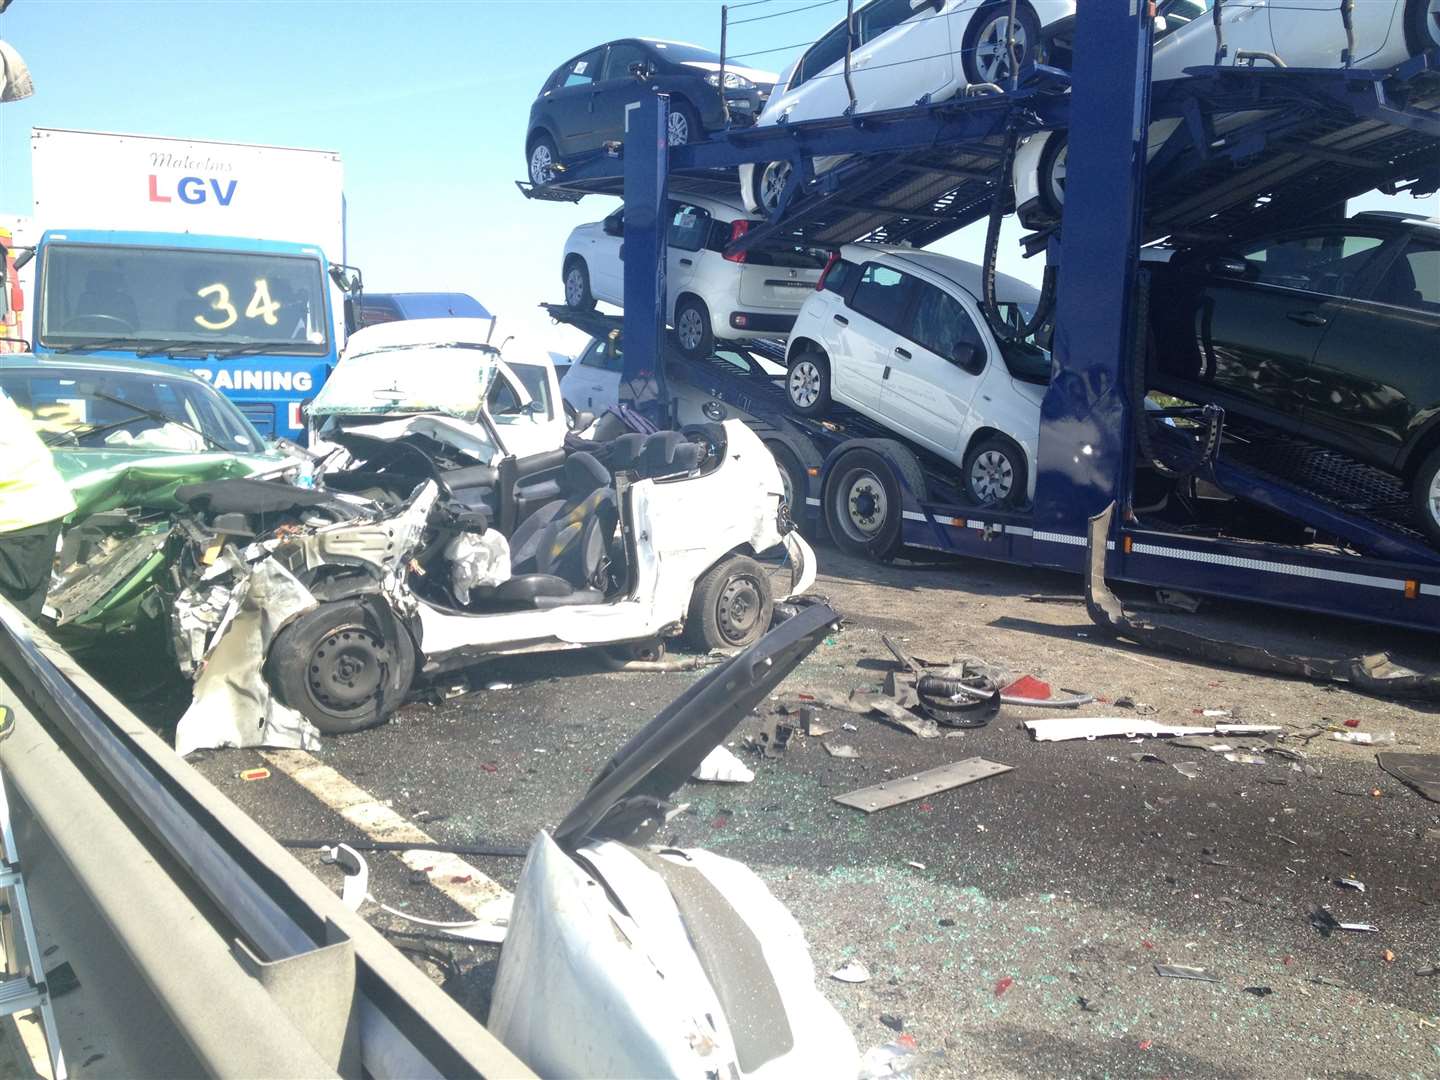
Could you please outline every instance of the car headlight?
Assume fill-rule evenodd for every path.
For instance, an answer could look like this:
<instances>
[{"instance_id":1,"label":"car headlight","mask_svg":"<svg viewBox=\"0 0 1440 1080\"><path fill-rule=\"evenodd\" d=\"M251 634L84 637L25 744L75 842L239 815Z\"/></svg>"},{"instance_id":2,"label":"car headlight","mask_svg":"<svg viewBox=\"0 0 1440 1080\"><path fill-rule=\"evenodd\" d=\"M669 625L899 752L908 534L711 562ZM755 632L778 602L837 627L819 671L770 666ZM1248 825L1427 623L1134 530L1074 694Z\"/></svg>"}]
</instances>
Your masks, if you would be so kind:
<instances>
[{"instance_id":1,"label":"car headlight","mask_svg":"<svg viewBox=\"0 0 1440 1080\"><path fill-rule=\"evenodd\" d=\"M725 72L723 76L723 87L728 90L751 90L755 88L755 83L733 72ZM716 87L721 86L721 73L715 72L706 76L706 82L710 85Z\"/></svg>"}]
</instances>

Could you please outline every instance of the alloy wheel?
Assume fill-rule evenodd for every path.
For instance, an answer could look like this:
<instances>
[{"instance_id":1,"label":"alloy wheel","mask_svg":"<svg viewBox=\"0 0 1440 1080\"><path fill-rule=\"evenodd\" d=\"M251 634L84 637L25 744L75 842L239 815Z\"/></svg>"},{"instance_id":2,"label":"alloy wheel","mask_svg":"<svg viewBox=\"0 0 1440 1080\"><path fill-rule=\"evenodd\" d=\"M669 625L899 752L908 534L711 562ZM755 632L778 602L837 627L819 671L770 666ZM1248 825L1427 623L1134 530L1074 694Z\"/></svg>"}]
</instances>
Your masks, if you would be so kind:
<instances>
[{"instance_id":1,"label":"alloy wheel","mask_svg":"<svg viewBox=\"0 0 1440 1080\"><path fill-rule=\"evenodd\" d=\"M1058 150L1052 163L1048 180L1051 198L1056 207L1063 207L1065 199L1065 190L1068 166L1068 144Z\"/></svg>"},{"instance_id":2,"label":"alloy wheel","mask_svg":"<svg viewBox=\"0 0 1440 1080\"><path fill-rule=\"evenodd\" d=\"M582 273L578 265L573 265L565 274L564 289L566 302L569 307L576 308L582 305L584 298L584 282Z\"/></svg>"},{"instance_id":3,"label":"alloy wheel","mask_svg":"<svg viewBox=\"0 0 1440 1080\"><path fill-rule=\"evenodd\" d=\"M1429 34L1430 48L1440 48L1440 0L1430 0L1424 22Z\"/></svg>"},{"instance_id":4,"label":"alloy wheel","mask_svg":"<svg viewBox=\"0 0 1440 1080\"><path fill-rule=\"evenodd\" d=\"M690 133L688 119L684 113L678 110L672 110L669 115L667 123L667 137L669 146L685 146L690 140Z\"/></svg>"},{"instance_id":5,"label":"alloy wheel","mask_svg":"<svg viewBox=\"0 0 1440 1080\"><path fill-rule=\"evenodd\" d=\"M779 204L783 192L792 172L792 165L787 161L772 162L765 166L761 175L760 188L760 202L763 209L772 212Z\"/></svg>"},{"instance_id":6,"label":"alloy wheel","mask_svg":"<svg viewBox=\"0 0 1440 1080\"><path fill-rule=\"evenodd\" d=\"M1440 525L1440 471L1437 471L1430 482L1426 503L1429 512L1435 524Z\"/></svg>"},{"instance_id":7,"label":"alloy wheel","mask_svg":"<svg viewBox=\"0 0 1440 1080\"><path fill-rule=\"evenodd\" d=\"M975 48L976 58L975 68L986 82L999 83L1011 75L1009 51L1007 43L1010 23L1009 14L994 17L977 36ZM1015 21L1014 40L1017 65L1023 65L1028 55L1028 40L1023 21L1017 17Z\"/></svg>"},{"instance_id":8,"label":"alloy wheel","mask_svg":"<svg viewBox=\"0 0 1440 1080\"><path fill-rule=\"evenodd\" d=\"M553 159L549 146L543 142L538 144L532 149L530 161L530 175L532 183L539 185L547 184L554 179Z\"/></svg>"}]
</instances>

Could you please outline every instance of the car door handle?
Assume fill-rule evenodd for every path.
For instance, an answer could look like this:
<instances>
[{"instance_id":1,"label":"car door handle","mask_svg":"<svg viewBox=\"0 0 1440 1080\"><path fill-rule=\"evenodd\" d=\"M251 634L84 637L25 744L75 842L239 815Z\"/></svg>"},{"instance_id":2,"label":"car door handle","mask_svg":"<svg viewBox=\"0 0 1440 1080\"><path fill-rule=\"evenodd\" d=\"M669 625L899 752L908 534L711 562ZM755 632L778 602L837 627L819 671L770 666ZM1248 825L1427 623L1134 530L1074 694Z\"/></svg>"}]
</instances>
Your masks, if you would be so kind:
<instances>
[{"instance_id":1,"label":"car door handle","mask_svg":"<svg viewBox=\"0 0 1440 1080\"><path fill-rule=\"evenodd\" d=\"M849 322L847 318L837 314L833 316L834 322L842 326L848 326Z\"/></svg>"},{"instance_id":2,"label":"car door handle","mask_svg":"<svg viewBox=\"0 0 1440 1080\"><path fill-rule=\"evenodd\" d=\"M895 355L906 360L910 359L912 355L909 351L901 347L896 347L894 350Z\"/></svg>"},{"instance_id":3,"label":"car door handle","mask_svg":"<svg viewBox=\"0 0 1440 1080\"><path fill-rule=\"evenodd\" d=\"M1310 327L1322 327L1328 325L1328 318L1314 311L1287 312L1287 319L1300 325Z\"/></svg>"},{"instance_id":4,"label":"car door handle","mask_svg":"<svg viewBox=\"0 0 1440 1080\"><path fill-rule=\"evenodd\" d=\"M678 263L682 266L693 266L693 260L688 258L681 258Z\"/></svg>"}]
</instances>

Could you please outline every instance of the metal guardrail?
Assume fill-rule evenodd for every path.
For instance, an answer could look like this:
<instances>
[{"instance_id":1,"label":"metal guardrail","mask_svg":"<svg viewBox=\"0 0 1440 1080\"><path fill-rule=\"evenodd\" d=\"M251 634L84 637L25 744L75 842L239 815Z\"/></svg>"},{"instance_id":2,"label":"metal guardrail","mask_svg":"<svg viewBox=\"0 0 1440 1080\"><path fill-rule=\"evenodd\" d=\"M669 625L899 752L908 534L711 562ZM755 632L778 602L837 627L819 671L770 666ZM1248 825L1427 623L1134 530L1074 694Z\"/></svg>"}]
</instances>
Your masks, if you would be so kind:
<instances>
[{"instance_id":1,"label":"metal guardrail","mask_svg":"<svg viewBox=\"0 0 1440 1080\"><path fill-rule=\"evenodd\" d=\"M45 836L123 958L134 968L203 1070L217 1075L462 1076L530 1076L528 1069L455 1002L173 751L9 603L0 598L0 699L18 712L17 731L0 749L7 782Z\"/></svg>"}]
</instances>

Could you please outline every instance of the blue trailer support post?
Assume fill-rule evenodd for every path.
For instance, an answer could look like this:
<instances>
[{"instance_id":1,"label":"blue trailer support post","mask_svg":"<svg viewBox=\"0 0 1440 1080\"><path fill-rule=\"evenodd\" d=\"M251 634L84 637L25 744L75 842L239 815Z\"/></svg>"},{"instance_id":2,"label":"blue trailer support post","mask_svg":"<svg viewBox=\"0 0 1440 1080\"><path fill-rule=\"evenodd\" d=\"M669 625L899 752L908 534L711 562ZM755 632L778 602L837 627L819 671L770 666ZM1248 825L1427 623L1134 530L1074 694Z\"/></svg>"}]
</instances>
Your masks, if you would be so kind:
<instances>
[{"instance_id":1,"label":"blue trailer support post","mask_svg":"<svg viewBox=\"0 0 1440 1080\"><path fill-rule=\"evenodd\" d=\"M1144 195L1144 172L1148 122L1153 5L1146 0L1090 0L1076 24L1065 217L1061 237L1053 377L1043 402L1033 528L1037 561L1074 569L1075 553L1045 539L1062 536L1074 545L1077 526L1115 501L1127 504L1133 442L1127 395L1126 361L1132 347L1135 281Z\"/></svg>"},{"instance_id":2,"label":"blue trailer support post","mask_svg":"<svg viewBox=\"0 0 1440 1080\"><path fill-rule=\"evenodd\" d=\"M623 289L624 305L624 364L622 380L633 383L643 373L655 382L654 421L666 424L669 398L662 359L667 308L667 215L669 159L668 137L669 95L648 93L627 107L623 165L624 199ZM647 403L639 403L640 411L647 412Z\"/></svg>"}]
</instances>

